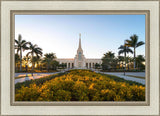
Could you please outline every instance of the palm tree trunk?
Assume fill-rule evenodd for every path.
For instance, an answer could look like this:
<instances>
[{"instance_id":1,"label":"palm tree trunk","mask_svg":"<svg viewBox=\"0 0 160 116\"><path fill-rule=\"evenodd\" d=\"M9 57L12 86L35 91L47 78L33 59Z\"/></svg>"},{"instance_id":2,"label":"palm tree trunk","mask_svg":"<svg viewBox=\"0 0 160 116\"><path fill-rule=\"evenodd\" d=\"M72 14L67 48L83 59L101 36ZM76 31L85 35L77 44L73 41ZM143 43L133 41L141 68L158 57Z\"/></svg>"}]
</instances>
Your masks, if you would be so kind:
<instances>
[{"instance_id":1,"label":"palm tree trunk","mask_svg":"<svg viewBox=\"0 0 160 116\"><path fill-rule=\"evenodd\" d=\"M34 63L32 61L32 72L34 69Z\"/></svg>"},{"instance_id":2,"label":"palm tree trunk","mask_svg":"<svg viewBox=\"0 0 160 116\"><path fill-rule=\"evenodd\" d=\"M20 71L22 71L22 47L20 50Z\"/></svg>"},{"instance_id":3,"label":"palm tree trunk","mask_svg":"<svg viewBox=\"0 0 160 116\"><path fill-rule=\"evenodd\" d=\"M135 60L136 55L135 46L134 49L134 70L136 67L136 58Z\"/></svg>"},{"instance_id":4,"label":"palm tree trunk","mask_svg":"<svg viewBox=\"0 0 160 116\"><path fill-rule=\"evenodd\" d=\"M34 65L33 60L33 52L32 54L32 77L33 75L34 66L33 65Z\"/></svg>"},{"instance_id":5,"label":"palm tree trunk","mask_svg":"<svg viewBox=\"0 0 160 116\"><path fill-rule=\"evenodd\" d=\"M17 63L15 63L15 67L16 71L18 71L17 67Z\"/></svg>"},{"instance_id":6,"label":"palm tree trunk","mask_svg":"<svg viewBox=\"0 0 160 116\"><path fill-rule=\"evenodd\" d=\"M123 54L125 54L124 59L125 57L125 66L124 71L124 75L125 77L126 65L126 52Z\"/></svg>"},{"instance_id":7,"label":"palm tree trunk","mask_svg":"<svg viewBox=\"0 0 160 116\"><path fill-rule=\"evenodd\" d=\"M49 72L49 64L47 67L47 71Z\"/></svg>"},{"instance_id":8,"label":"palm tree trunk","mask_svg":"<svg viewBox=\"0 0 160 116\"><path fill-rule=\"evenodd\" d=\"M39 71L40 69L39 62L37 62L37 67Z\"/></svg>"}]
</instances>

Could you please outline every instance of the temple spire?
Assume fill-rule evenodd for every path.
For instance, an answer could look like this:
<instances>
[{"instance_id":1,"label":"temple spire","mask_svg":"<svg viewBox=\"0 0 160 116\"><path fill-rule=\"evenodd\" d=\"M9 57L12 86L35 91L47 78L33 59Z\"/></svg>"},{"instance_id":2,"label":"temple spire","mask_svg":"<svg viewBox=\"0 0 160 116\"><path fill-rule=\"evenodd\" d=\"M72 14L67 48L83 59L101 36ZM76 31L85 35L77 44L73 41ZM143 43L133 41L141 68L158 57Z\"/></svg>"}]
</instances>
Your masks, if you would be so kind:
<instances>
[{"instance_id":1,"label":"temple spire","mask_svg":"<svg viewBox=\"0 0 160 116\"><path fill-rule=\"evenodd\" d=\"M81 47L81 32L79 35L79 49L83 49Z\"/></svg>"}]
</instances>

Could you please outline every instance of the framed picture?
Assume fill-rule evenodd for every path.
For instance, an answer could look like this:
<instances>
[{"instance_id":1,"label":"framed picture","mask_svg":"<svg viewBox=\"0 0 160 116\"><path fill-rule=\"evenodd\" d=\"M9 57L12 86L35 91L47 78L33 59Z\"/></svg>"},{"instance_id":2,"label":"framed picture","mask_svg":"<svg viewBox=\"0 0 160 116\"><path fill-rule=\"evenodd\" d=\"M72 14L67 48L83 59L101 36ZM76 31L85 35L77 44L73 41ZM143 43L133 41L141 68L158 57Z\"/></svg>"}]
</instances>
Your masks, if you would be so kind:
<instances>
[{"instance_id":1,"label":"framed picture","mask_svg":"<svg viewBox=\"0 0 160 116\"><path fill-rule=\"evenodd\" d=\"M83 1L47 1L43 0L29 1L21 1L5 0L1 2L1 79L1 115L153 115L157 116L160 115L159 108L160 108L159 101L159 42L159 1Z\"/></svg>"}]
</instances>

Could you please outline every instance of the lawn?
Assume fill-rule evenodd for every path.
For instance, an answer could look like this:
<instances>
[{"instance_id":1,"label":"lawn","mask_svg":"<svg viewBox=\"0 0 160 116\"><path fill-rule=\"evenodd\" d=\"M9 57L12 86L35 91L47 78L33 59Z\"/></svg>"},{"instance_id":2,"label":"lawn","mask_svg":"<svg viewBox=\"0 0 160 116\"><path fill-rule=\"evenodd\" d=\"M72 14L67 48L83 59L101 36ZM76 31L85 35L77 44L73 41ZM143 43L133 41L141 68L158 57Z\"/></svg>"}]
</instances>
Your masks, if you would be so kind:
<instances>
[{"instance_id":1,"label":"lawn","mask_svg":"<svg viewBox=\"0 0 160 116\"><path fill-rule=\"evenodd\" d=\"M137 78L144 79L146 78L144 77L132 75L125 75L128 76Z\"/></svg>"},{"instance_id":2,"label":"lawn","mask_svg":"<svg viewBox=\"0 0 160 116\"><path fill-rule=\"evenodd\" d=\"M46 78L42 78L34 80L16 84L15 99L17 101L145 101L145 86L141 84L135 82L129 81L127 81L118 77L109 75L99 74L89 70L71 70L71 71L64 73L59 74L45 77Z\"/></svg>"}]
</instances>

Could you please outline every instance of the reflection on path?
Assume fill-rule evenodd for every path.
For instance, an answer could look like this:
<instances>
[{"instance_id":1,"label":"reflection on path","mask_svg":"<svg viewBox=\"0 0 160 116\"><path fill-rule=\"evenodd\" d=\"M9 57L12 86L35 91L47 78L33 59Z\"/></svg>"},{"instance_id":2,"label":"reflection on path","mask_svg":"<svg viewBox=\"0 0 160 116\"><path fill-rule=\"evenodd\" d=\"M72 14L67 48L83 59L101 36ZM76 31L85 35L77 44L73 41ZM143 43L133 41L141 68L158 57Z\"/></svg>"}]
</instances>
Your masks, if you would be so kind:
<instances>
[{"instance_id":1,"label":"reflection on path","mask_svg":"<svg viewBox=\"0 0 160 116\"><path fill-rule=\"evenodd\" d=\"M15 77L23 77L21 78L15 79L15 84L19 82L20 82L20 83L28 80L32 80L41 78L47 76L59 73L61 72L55 72L53 73L37 73L33 74L33 77L31 73L17 73L16 72Z\"/></svg>"},{"instance_id":2,"label":"reflection on path","mask_svg":"<svg viewBox=\"0 0 160 116\"><path fill-rule=\"evenodd\" d=\"M112 75L117 76L126 80L129 80L137 82L142 84L145 85L145 78L143 79L132 77L130 76L124 76L123 73L119 73L113 72L112 73L108 72L100 72L100 73ZM137 76L141 75L139 76L145 76L145 75L144 71L143 73L126 73L126 75L128 74Z\"/></svg>"}]
</instances>

